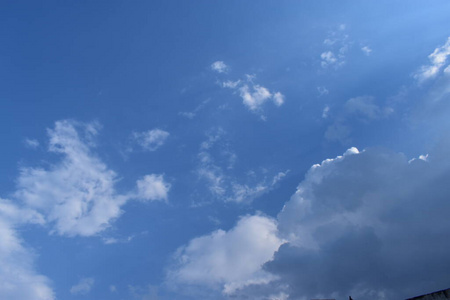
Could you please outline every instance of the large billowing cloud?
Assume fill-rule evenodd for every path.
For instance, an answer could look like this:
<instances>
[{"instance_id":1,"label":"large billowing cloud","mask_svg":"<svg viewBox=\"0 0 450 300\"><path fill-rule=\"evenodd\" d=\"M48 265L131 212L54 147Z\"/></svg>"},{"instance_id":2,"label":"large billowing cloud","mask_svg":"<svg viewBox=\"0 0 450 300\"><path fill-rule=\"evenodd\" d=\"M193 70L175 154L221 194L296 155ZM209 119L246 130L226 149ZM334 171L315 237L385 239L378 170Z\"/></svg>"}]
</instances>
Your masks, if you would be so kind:
<instances>
[{"instance_id":1,"label":"large billowing cloud","mask_svg":"<svg viewBox=\"0 0 450 300\"><path fill-rule=\"evenodd\" d=\"M447 186L450 181L450 161L448 157L447 147L443 145L427 155L409 161L405 155L384 149L370 149L360 152L355 148L351 148L342 156L324 161L311 167L295 193L279 213L276 228L274 220L257 217L246 217L228 232L218 231L206 236L194 239L178 253L179 266L168 278L186 286L222 289L223 295L241 299L278 299L296 299L329 298L344 299L351 295L356 299L400 299L448 287L448 270L450 266L448 251L450 247L449 232L450 191ZM264 220L265 226L249 226L255 220ZM262 236L271 236L271 242L267 242ZM267 278L271 280L255 280L253 278ZM261 297L261 291L266 293L266 297Z\"/></svg>"},{"instance_id":2,"label":"large billowing cloud","mask_svg":"<svg viewBox=\"0 0 450 300\"><path fill-rule=\"evenodd\" d=\"M450 194L447 184L450 179L449 159L442 151L431 153L426 162L424 157L410 161L403 155L382 149L369 149L360 153L352 147L342 157L326 160L319 165L314 165L278 217L280 235L291 242L279 248L274 260L266 265L264 269L280 277L280 281L290 286L290 299L306 299L320 297L345 298L352 294L355 299L398 299L448 287L448 271L450 260L447 250L450 246L449 234L450 222L448 215L450 208Z\"/></svg>"},{"instance_id":3,"label":"large billowing cloud","mask_svg":"<svg viewBox=\"0 0 450 300\"><path fill-rule=\"evenodd\" d=\"M168 275L169 284L177 286L190 286L205 287L212 291L221 291L223 295L233 295L236 291L249 285L269 283L277 277L261 269L264 263L272 259L274 252L284 242L276 234L277 229L276 220L260 215L242 217L235 227L228 231L218 230L208 235L192 239L186 246L179 249L175 258L176 262ZM194 293L194 289L189 292Z\"/></svg>"}]
</instances>

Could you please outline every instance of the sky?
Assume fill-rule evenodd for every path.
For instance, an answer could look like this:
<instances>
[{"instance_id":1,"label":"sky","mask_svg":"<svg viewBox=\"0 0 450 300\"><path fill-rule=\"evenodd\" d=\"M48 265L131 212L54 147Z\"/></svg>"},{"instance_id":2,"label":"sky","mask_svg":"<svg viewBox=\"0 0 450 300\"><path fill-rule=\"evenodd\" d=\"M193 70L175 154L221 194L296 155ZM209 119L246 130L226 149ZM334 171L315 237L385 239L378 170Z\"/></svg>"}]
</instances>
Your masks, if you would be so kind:
<instances>
[{"instance_id":1,"label":"sky","mask_svg":"<svg viewBox=\"0 0 450 300\"><path fill-rule=\"evenodd\" d=\"M450 36L448 1L327 0L245 1L234 0L162 1L4 1L0 2L0 138L0 299L17 300L173 300L214 299L297 300L320 299L404 299L450 287L450 188Z\"/></svg>"}]
</instances>

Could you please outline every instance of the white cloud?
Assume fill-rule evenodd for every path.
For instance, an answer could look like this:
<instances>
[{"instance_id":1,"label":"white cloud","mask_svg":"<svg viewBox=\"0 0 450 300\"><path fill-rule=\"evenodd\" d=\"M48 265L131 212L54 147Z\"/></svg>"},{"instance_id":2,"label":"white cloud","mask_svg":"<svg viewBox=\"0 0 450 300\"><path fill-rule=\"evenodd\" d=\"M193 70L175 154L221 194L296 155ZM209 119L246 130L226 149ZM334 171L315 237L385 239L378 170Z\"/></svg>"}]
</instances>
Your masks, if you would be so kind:
<instances>
[{"instance_id":1,"label":"white cloud","mask_svg":"<svg viewBox=\"0 0 450 300\"><path fill-rule=\"evenodd\" d=\"M164 181L163 175L150 174L145 176L141 179L137 181L137 187L138 191L136 196L140 199L151 201L158 200L167 200L168 196L168 193L170 189L171 185Z\"/></svg>"},{"instance_id":2,"label":"white cloud","mask_svg":"<svg viewBox=\"0 0 450 300\"><path fill-rule=\"evenodd\" d=\"M365 55L369 56L371 54L372 50L371 48L367 46L363 46L361 49Z\"/></svg>"},{"instance_id":3,"label":"white cloud","mask_svg":"<svg viewBox=\"0 0 450 300\"><path fill-rule=\"evenodd\" d=\"M436 48L428 57L432 64L422 66L418 72L414 76L420 83L428 79L434 78L440 71L445 65L447 61L447 58L450 54L450 36L444 45Z\"/></svg>"},{"instance_id":4,"label":"white cloud","mask_svg":"<svg viewBox=\"0 0 450 300\"><path fill-rule=\"evenodd\" d=\"M14 196L21 201L27 208L35 210L41 213L46 222L53 225L53 231L60 235L75 236L92 236L109 227L111 222L121 215L121 208L129 199L137 197L135 193L121 194L116 193L114 185L118 180L116 173L109 169L91 150L94 145L93 139L97 132L97 125L77 123L68 120L55 122L55 128L48 130L50 140L49 151L62 157L59 163L50 165L47 169L26 167L21 169L20 175L17 181L17 189ZM138 197L149 200L153 200L159 197L167 198L167 186L159 175L149 175L138 182Z\"/></svg>"},{"instance_id":5,"label":"white cloud","mask_svg":"<svg viewBox=\"0 0 450 300\"><path fill-rule=\"evenodd\" d=\"M329 94L329 93L328 89L324 88L326 87L320 86L318 87L317 88L317 89L319 93L319 97Z\"/></svg>"},{"instance_id":6,"label":"white cloud","mask_svg":"<svg viewBox=\"0 0 450 300\"><path fill-rule=\"evenodd\" d=\"M222 85L223 87L235 89L236 88L240 85L242 81L240 80L233 81L229 80L228 80L222 83Z\"/></svg>"},{"instance_id":7,"label":"white cloud","mask_svg":"<svg viewBox=\"0 0 450 300\"><path fill-rule=\"evenodd\" d=\"M272 97L272 95L267 88L257 85L253 86L251 90L248 85L244 85L244 86L240 88L240 96L242 97L244 105L246 105L249 109L254 111L261 107L262 104Z\"/></svg>"},{"instance_id":8,"label":"white cloud","mask_svg":"<svg viewBox=\"0 0 450 300\"><path fill-rule=\"evenodd\" d=\"M256 76L247 74L246 73L244 81L240 79L235 81L227 80L221 83L223 88L229 88L238 92L243 101L243 104L251 111L257 113L262 113L262 109L264 104L270 101L272 101L275 105L279 107L284 104L285 100L285 96L280 92L271 92L268 88L261 85L255 83ZM265 116L261 115L262 119L265 120Z\"/></svg>"},{"instance_id":9,"label":"white cloud","mask_svg":"<svg viewBox=\"0 0 450 300\"><path fill-rule=\"evenodd\" d=\"M184 112L179 112L178 114L185 117L189 119L191 119L195 118L200 111L205 108L208 103L210 100L211 99L207 99L203 101L194 109L195 110Z\"/></svg>"},{"instance_id":10,"label":"white cloud","mask_svg":"<svg viewBox=\"0 0 450 300\"><path fill-rule=\"evenodd\" d=\"M285 96L279 92L276 92L273 96L273 102L274 102L276 106L281 106L284 102Z\"/></svg>"},{"instance_id":11,"label":"white cloud","mask_svg":"<svg viewBox=\"0 0 450 300\"><path fill-rule=\"evenodd\" d=\"M322 118L326 119L327 117L328 119L328 116L330 108L328 105L326 105L323 110L322 113Z\"/></svg>"},{"instance_id":12,"label":"white cloud","mask_svg":"<svg viewBox=\"0 0 450 300\"><path fill-rule=\"evenodd\" d=\"M110 221L120 215L120 206L126 202L126 197L117 195L114 189L114 183L117 179L116 174L105 166L90 150L88 145L89 141L96 133L94 128L68 121L60 121L55 123L55 128L48 131L50 139L49 151L63 156L59 164L52 165L49 169L35 168L22 168L17 183L17 189L15 196L23 202L26 206L39 211L45 216L47 222L54 224L54 230L61 235L78 235L87 236L95 234L107 227ZM80 127L81 135L75 128ZM86 135L83 140L82 134Z\"/></svg>"},{"instance_id":13,"label":"white cloud","mask_svg":"<svg viewBox=\"0 0 450 300\"><path fill-rule=\"evenodd\" d=\"M76 236L90 236L98 233L110 225L111 221L118 217L121 212L120 207L127 201L138 196L145 200L166 199L169 186L163 180L162 175L148 175L137 182L137 192L121 195L116 193L114 186L118 178L92 151L95 146L94 138L97 134L99 125L95 123L85 124L67 120L56 122L54 128L48 130L49 140L49 152L61 157L59 162L52 164L47 163L47 168L37 168L25 167L21 169L17 182L17 188L13 195L15 201L0 199L0 299L35 300L54 300L55 296L49 280L35 271L33 262L34 254L32 250L25 247L16 230L20 226L27 224L51 225L51 230L59 235ZM85 278L70 289L72 294L86 294L93 285L93 279Z\"/></svg>"},{"instance_id":14,"label":"white cloud","mask_svg":"<svg viewBox=\"0 0 450 300\"><path fill-rule=\"evenodd\" d=\"M222 61L217 61L213 63L212 62L211 69L219 73L226 73L229 69L229 67Z\"/></svg>"},{"instance_id":15,"label":"white cloud","mask_svg":"<svg viewBox=\"0 0 450 300\"><path fill-rule=\"evenodd\" d=\"M323 42L327 49L320 54L322 68L334 67L336 69L344 65L346 61L346 55L351 45L351 42L349 42L349 36L345 33L346 27L344 23L338 26L337 31L331 31Z\"/></svg>"},{"instance_id":16,"label":"white cloud","mask_svg":"<svg viewBox=\"0 0 450 300\"><path fill-rule=\"evenodd\" d=\"M262 265L272 259L274 253L284 241L276 236L277 227L276 220L260 215L242 217L235 227L228 231L218 230L208 235L192 239L186 246L179 248L175 256L176 263L169 272L167 278L168 283L175 286L186 285L201 286L220 291L225 294L230 295L240 289L252 284L268 283L276 278L262 270Z\"/></svg>"},{"instance_id":17,"label":"white cloud","mask_svg":"<svg viewBox=\"0 0 450 300\"><path fill-rule=\"evenodd\" d=\"M51 285L50 280L44 276L37 274L34 267L34 255L31 250L25 247L15 228L22 223L36 223L41 224L43 221L42 216L33 211L25 209L21 209L8 200L0 199L0 299L7 299L26 300L30 299L43 300L54 300L55 298Z\"/></svg>"},{"instance_id":18,"label":"white cloud","mask_svg":"<svg viewBox=\"0 0 450 300\"><path fill-rule=\"evenodd\" d=\"M320 56L322 60L321 63L322 67L326 67L329 65L335 64L337 61L337 59L333 52L329 51L325 52L322 52Z\"/></svg>"},{"instance_id":19,"label":"white cloud","mask_svg":"<svg viewBox=\"0 0 450 300\"><path fill-rule=\"evenodd\" d=\"M261 110L263 104L270 100L277 106L281 106L284 102L284 96L279 91L273 94L266 88L262 86L258 85L254 85L250 86L246 84L239 88L240 95L243 100L243 104L247 106L250 110L255 112Z\"/></svg>"},{"instance_id":20,"label":"white cloud","mask_svg":"<svg viewBox=\"0 0 450 300\"><path fill-rule=\"evenodd\" d=\"M226 132L221 129L219 129L214 132L209 134L207 140L201 143L200 150L198 154L199 165L196 172L199 178L206 182L208 189L215 198L227 202L248 203L272 189L288 172L280 172L272 178L256 178L256 180L250 181L240 182L233 173L233 168L238 156L232 151L228 149L228 146L221 144ZM212 154L219 151L219 155Z\"/></svg>"},{"instance_id":21,"label":"white cloud","mask_svg":"<svg viewBox=\"0 0 450 300\"><path fill-rule=\"evenodd\" d=\"M169 132L159 129L153 129L148 131L140 132L134 132L132 136L135 142L143 148L144 150L149 151L154 151L156 150L163 145L169 136Z\"/></svg>"},{"instance_id":22,"label":"white cloud","mask_svg":"<svg viewBox=\"0 0 450 300\"><path fill-rule=\"evenodd\" d=\"M38 140L34 139L30 139L26 138L24 141L25 144L28 148L35 149L39 147L39 143Z\"/></svg>"},{"instance_id":23,"label":"white cloud","mask_svg":"<svg viewBox=\"0 0 450 300\"><path fill-rule=\"evenodd\" d=\"M82 278L77 284L71 287L70 292L71 294L76 295L87 295L91 290L95 282L94 278Z\"/></svg>"}]
</instances>

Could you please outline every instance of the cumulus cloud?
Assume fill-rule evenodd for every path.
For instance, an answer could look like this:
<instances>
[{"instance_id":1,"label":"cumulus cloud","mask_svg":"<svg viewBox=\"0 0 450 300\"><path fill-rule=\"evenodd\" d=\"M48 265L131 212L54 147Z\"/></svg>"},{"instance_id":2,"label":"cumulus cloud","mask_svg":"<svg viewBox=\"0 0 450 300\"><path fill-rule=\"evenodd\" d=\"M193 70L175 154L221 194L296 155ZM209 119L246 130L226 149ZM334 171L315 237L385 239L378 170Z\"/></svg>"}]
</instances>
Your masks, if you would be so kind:
<instances>
[{"instance_id":1,"label":"cumulus cloud","mask_svg":"<svg viewBox=\"0 0 450 300\"><path fill-rule=\"evenodd\" d=\"M278 250L273 261L266 264L264 269L280 277L280 281L289 285L289 295L293 299L329 298L344 298L351 294L355 299L400 299L420 294L424 291L441 289L447 285L446 276L450 261L446 251L450 245L447 238L450 221L447 216L450 206L447 200L450 195L444 183L449 181L450 165L446 154L436 152L429 155L427 162L421 159L409 161L404 155L381 149L369 149L360 153L356 148L350 148L345 154L334 159L328 159L310 169L292 197L286 204L278 217L280 236L290 241Z\"/></svg>"},{"instance_id":2,"label":"cumulus cloud","mask_svg":"<svg viewBox=\"0 0 450 300\"><path fill-rule=\"evenodd\" d=\"M143 150L148 151L154 151L156 150L163 145L169 136L169 132L159 129L153 129L148 131L140 132L134 132L132 136L133 139Z\"/></svg>"},{"instance_id":3,"label":"cumulus cloud","mask_svg":"<svg viewBox=\"0 0 450 300\"><path fill-rule=\"evenodd\" d=\"M427 65L422 66L418 72L414 76L420 83L426 80L436 77L439 73L441 69L445 66L447 62L447 58L450 54L450 36L444 45L436 48L428 57L431 63Z\"/></svg>"},{"instance_id":4,"label":"cumulus cloud","mask_svg":"<svg viewBox=\"0 0 450 300\"><path fill-rule=\"evenodd\" d=\"M238 290L250 285L268 283L277 278L263 270L261 266L272 259L274 251L284 242L277 235L277 225L274 219L260 215L242 217L236 225L228 231L218 230L208 235L192 239L189 243L178 250L174 258L175 262L168 274L166 279L169 284L176 287L185 285L206 287L214 291L220 291L226 295L232 295Z\"/></svg>"},{"instance_id":5,"label":"cumulus cloud","mask_svg":"<svg viewBox=\"0 0 450 300\"><path fill-rule=\"evenodd\" d=\"M30 299L43 300L54 300L55 296L51 286L50 280L46 277L37 273L34 264L34 253L25 246L16 229L20 225L24 223L32 223L43 224L43 218L37 212L27 209L21 209L10 201L4 199L0 199L0 295L0 299L9 299L26 300Z\"/></svg>"},{"instance_id":6,"label":"cumulus cloud","mask_svg":"<svg viewBox=\"0 0 450 300\"><path fill-rule=\"evenodd\" d=\"M294 194L278 215L277 220L262 216L245 216L229 231L220 230L192 240L177 251L174 264L168 273L167 282L190 293L202 293L203 299L220 299L230 297L237 299L280 299L345 298L351 295L356 299L402 299L446 287L450 259L446 250L450 247L448 236L450 203L447 185L450 179L450 162L445 144L423 156L409 161L404 154L377 148L360 151L355 148L348 149L343 155L312 166ZM212 296L204 290L222 292Z\"/></svg>"},{"instance_id":7,"label":"cumulus cloud","mask_svg":"<svg viewBox=\"0 0 450 300\"><path fill-rule=\"evenodd\" d=\"M229 67L222 61L217 61L211 64L211 69L219 73L226 73L229 69Z\"/></svg>"},{"instance_id":8,"label":"cumulus cloud","mask_svg":"<svg viewBox=\"0 0 450 300\"><path fill-rule=\"evenodd\" d=\"M159 175L152 174L145 176L141 179L137 181L137 187L138 191L137 194L137 198L150 201L157 200L167 200L169 191L171 186L169 183L165 182L163 176Z\"/></svg>"},{"instance_id":9,"label":"cumulus cloud","mask_svg":"<svg viewBox=\"0 0 450 300\"><path fill-rule=\"evenodd\" d=\"M82 278L77 284L71 287L70 292L71 294L76 295L87 295L91 290L95 282L94 278Z\"/></svg>"},{"instance_id":10,"label":"cumulus cloud","mask_svg":"<svg viewBox=\"0 0 450 300\"><path fill-rule=\"evenodd\" d=\"M57 155L61 158L57 163L49 164L44 168L23 167L16 182L17 188L13 195L14 201L0 199L0 286L0 298L24 300L28 299L47 300L55 299L49 280L35 271L33 263L34 255L32 250L25 247L16 230L20 226L28 224L50 225L51 231L60 235L73 236L93 236L109 226L112 221L120 215L122 206L129 200L136 198L144 200L166 200L170 185L165 182L162 175L147 175L137 181L137 189L133 192L118 195L114 186L118 179L116 173L109 169L92 151L95 146L95 138L100 126L95 123L81 123L66 120L56 122L54 128L48 130L49 142L49 152ZM91 288L94 282L92 278L84 278L70 290L72 294L86 294Z\"/></svg>"},{"instance_id":11,"label":"cumulus cloud","mask_svg":"<svg viewBox=\"0 0 450 300\"><path fill-rule=\"evenodd\" d=\"M250 110L255 112L261 110L263 104L270 100L277 106L281 106L284 102L284 96L279 91L273 94L266 88L262 86L258 85L252 85L250 86L246 84L239 88L240 95L243 100L243 104L249 108Z\"/></svg>"},{"instance_id":12,"label":"cumulus cloud","mask_svg":"<svg viewBox=\"0 0 450 300\"><path fill-rule=\"evenodd\" d=\"M276 106L280 106L284 104L285 100L285 96L281 92L277 91L271 91L266 87L259 84L255 83L256 77L255 75L246 74L244 79L230 80L229 79L221 82L221 87L231 89L238 93L242 100L244 105L251 111L255 113L261 114L262 112L263 105L268 102L272 102ZM266 118L262 115L262 119Z\"/></svg>"},{"instance_id":13,"label":"cumulus cloud","mask_svg":"<svg viewBox=\"0 0 450 300\"><path fill-rule=\"evenodd\" d=\"M326 67L329 65L331 65L337 63L337 59L333 52L329 51L321 53L321 57L320 55L322 61L321 62L322 67Z\"/></svg>"},{"instance_id":14,"label":"cumulus cloud","mask_svg":"<svg viewBox=\"0 0 450 300\"><path fill-rule=\"evenodd\" d=\"M254 84L254 76L247 75L247 80L245 81L240 80L234 81L226 81L222 83L222 87L233 89L239 92L239 94L243 101L243 103L250 111L258 113L262 113L262 108L265 103L270 101L274 103L278 107L284 104L285 97L282 93L278 92L272 92L267 88L258 84Z\"/></svg>"},{"instance_id":15,"label":"cumulus cloud","mask_svg":"<svg viewBox=\"0 0 450 300\"><path fill-rule=\"evenodd\" d=\"M55 122L55 128L48 130L49 140L49 152L59 155L61 160L47 168L40 168L26 167L22 168L17 183L17 189L14 196L23 203L25 207L35 210L42 214L45 222L53 225L53 231L59 235L76 236L89 236L94 235L109 227L111 222L121 215L121 208L129 199L138 197L149 200L153 200L159 197L167 198L167 186L159 175L149 175L138 182L138 193L118 194L115 189L115 184L118 180L116 173L108 168L92 151L94 136L97 135L98 126L94 124L84 124L66 120Z\"/></svg>"},{"instance_id":16,"label":"cumulus cloud","mask_svg":"<svg viewBox=\"0 0 450 300\"><path fill-rule=\"evenodd\" d=\"M60 121L55 123L55 128L48 130L50 140L49 151L62 156L61 162L52 166L48 169L27 167L21 169L20 175L17 181L17 190L14 196L21 200L25 205L42 213L45 217L47 222L54 224L54 229L58 234L71 236L76 235L88 236L97 233L109 225L109 221L119 216L120 212L120 207L127 200L125 196L117 195L114 188L114 183L117 179L117 175L106 167L91 151L88 143L97 132L95 127L81 125L70 121ZM81 135L75 128L81 127Z\"/></svg>"}]
</instances>

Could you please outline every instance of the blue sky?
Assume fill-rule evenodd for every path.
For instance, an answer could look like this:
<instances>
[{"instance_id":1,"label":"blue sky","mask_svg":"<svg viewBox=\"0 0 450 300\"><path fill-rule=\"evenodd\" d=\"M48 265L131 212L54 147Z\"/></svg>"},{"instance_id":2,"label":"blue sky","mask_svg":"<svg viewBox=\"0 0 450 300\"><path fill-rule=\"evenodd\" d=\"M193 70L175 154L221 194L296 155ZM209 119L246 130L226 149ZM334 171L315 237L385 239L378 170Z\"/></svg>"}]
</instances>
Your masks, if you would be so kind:
<instances>
[{"instance_id":1,"label":"blue sky","mask_svg":"<svg viewBox=\"0 0 450 300\"><path fill-rule=\"evenodd\" d=\"M295 300L318 298L353 299L401 299L449 287L449 189L450 37L447 1L228 1L3 1L0 5L0 104L2 145L0 170L0 298L23 300L83 299L140 300L238 299Z\"/></svg>"}]
</instances>

